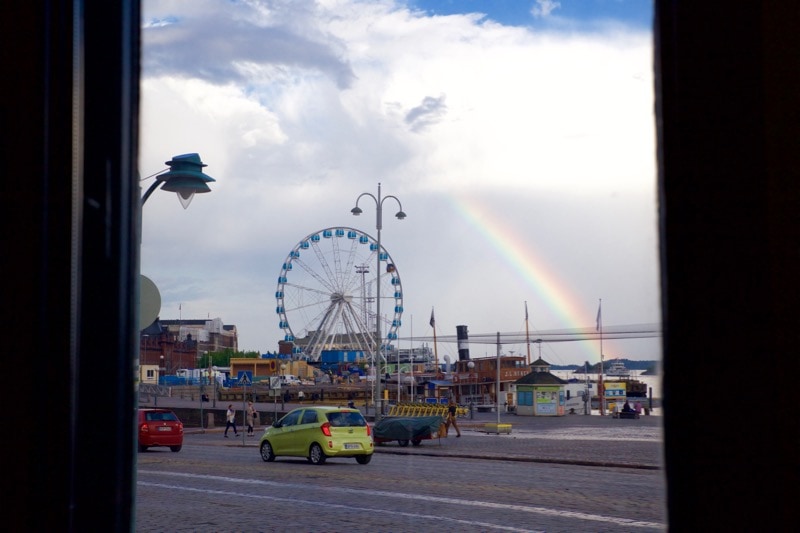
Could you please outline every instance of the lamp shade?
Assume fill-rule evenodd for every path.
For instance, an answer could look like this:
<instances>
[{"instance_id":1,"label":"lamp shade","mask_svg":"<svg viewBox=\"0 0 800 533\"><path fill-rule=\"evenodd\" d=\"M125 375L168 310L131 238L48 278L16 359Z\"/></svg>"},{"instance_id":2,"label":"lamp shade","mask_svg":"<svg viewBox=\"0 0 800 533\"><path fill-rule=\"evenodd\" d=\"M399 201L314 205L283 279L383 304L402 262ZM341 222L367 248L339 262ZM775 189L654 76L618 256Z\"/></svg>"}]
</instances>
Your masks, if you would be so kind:
<instances>
[{"instance_id":1,"label":"lamp shade","mask_svg":"<svg viewBox=\"0 0 800 533\"><path fill-rule=\"evenodd\" d=\"M195 193L206 193L212 191L207 184L216 180L201 171L206 165L201 160L199 154L194 153L175 156L169 161L164 163L170 167L169 171L157 176L157 181L163 183L161 190L177 193L185 209L191 201Z\"/></svg>"}]
</instances>

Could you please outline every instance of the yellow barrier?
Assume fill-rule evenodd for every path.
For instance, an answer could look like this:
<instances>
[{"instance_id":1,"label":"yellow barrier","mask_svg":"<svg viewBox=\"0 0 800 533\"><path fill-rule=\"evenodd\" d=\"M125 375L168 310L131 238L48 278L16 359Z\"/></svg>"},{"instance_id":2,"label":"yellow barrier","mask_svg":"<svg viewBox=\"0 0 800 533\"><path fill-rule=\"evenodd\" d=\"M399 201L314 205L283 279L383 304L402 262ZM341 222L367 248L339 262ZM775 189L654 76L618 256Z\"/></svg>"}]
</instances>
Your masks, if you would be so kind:
<instances>
[{"instance_id":1,"label":"yellow barrier","mask_svg":"<svg viewBox=\"0 0 800 533\"><path fill-rule=\"evenodd\" d=\"M389 416L409 416L413 417L418 416L427 416L444 415L446 412L446 407L431 404L416 402L402 402L391 407L389 412Z\"/></svg>"},{"instance_id":2,"label":"yellow barrier","mask_svg":"<svg viewBox=\"0 0 800 533\"><path fill-rule=\"evenodd\" d=\"M388 416L416 417L417 416L439 416L446 417L448 414L448 405L434 404L419 402L402 402L394 405L390 408ZM469 408L459 406L456 410L456 417L467 417L469 413Z\"/></svg>"}]
</instances>

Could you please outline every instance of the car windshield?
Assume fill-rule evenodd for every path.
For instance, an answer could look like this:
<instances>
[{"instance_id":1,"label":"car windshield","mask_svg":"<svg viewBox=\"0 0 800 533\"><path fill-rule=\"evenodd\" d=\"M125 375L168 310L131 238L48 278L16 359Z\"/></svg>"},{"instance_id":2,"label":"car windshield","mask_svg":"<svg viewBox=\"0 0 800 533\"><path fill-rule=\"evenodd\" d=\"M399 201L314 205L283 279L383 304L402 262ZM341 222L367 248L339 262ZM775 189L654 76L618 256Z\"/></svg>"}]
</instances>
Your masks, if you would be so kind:
<instances>
[{"instance_id":1,"label":"car windshield","mask_svg":"<svg viewBox=\"0 0 800 533\"><path fill-rule=\"evenodd\" d=\"M176 421L178 420L175 414L171 412L148 412L145 417L147 421Z\"/></svg>"},{"instance_id":2,"label":"car windshield","mask_svg":"<svg viewBox=\"0 0 800 533\"><path fill-rule=\"evenodd\" d=\"M329 412L326 416L332 427L361 427L366 426L366 421L360 413L353 411L351 412Z\"/></svg>"}]
</instances>

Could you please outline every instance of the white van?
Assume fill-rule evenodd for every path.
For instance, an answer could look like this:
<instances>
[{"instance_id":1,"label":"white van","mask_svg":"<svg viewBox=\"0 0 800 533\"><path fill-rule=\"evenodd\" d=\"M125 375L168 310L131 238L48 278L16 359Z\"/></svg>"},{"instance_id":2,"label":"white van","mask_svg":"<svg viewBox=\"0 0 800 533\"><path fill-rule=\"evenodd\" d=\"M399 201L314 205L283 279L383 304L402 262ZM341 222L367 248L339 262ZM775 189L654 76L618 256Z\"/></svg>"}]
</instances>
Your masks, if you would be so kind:
<instances>
[{"instance_id":1,"label":"white van","mask_svg":"<svg viewBox=\"0 0 800 533\"><path fill-rule=\"evenodd\" d=\"M301 380L297 376L293 375L286 374L280 376L281 384L284 385L301 385Z\"/></svg>"}]
</instances>

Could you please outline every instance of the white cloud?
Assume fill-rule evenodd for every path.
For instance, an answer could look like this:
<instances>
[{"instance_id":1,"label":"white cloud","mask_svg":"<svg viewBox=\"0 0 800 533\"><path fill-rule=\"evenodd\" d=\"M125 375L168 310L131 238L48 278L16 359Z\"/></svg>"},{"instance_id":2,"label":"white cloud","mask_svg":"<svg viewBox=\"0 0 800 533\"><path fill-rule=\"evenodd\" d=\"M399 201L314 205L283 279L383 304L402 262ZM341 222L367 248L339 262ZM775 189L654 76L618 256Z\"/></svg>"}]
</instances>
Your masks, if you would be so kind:
<instances>
[{"instance_id":1,"label":"white cloud","mask_svg":"<svg viewBox=\"0 0 800 533\"><path fill-rule=\"evenodd\" d=\"M553 11L561 7L561 3L557 1L553 0L536 0L536 5L531 8L531 14L535 17L546 17L550 15Z\"/></svg>"},{"instance_id":2,"label":"white cloud","mask_svg":"<svg viewBox=\"0 0 800 533\"><path fill-rule=\"evenodd\" d=\"M171 194L155 193L145 206L142 269L161 288L164 318L176 318L179 302L185 317L218 317L238 327L242 349L275 350L280 337L273 296L280 267L292 247L306 235L331 226L351 226L375 235L375 208L356 219L349 212L360 192L376 193L377 183L402 200L406 221L384 216L383 242L397 262L404 284L404 330L414 316L414 336L425 335L431 306L436 307L438 333L455 334L455 325L468 324L471 332L520 331L525 300L539 330L572 327L557 310L559 298L572 300L572 320L592 324L598 298L603 297L606 324L656 322L659 316L655 198L655 156L651 35L635 31L565 35L481 23L473 16L426 17L390 2L176 2L147 0L143 19L154 22L144 30L141 151L142 175L153 173L174 154L199 152L216 182L184 212ZM586 360L596 347L552 346L553 358ZM659 353L624 353L632 344L610 345L603 351L649 360ZM538 275L547 269L554 273L550 289ZM507 228L504 249L494 228ZM478 210L492 215L482 221L472 218Z\"/></svg>"}]
</instances>

